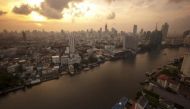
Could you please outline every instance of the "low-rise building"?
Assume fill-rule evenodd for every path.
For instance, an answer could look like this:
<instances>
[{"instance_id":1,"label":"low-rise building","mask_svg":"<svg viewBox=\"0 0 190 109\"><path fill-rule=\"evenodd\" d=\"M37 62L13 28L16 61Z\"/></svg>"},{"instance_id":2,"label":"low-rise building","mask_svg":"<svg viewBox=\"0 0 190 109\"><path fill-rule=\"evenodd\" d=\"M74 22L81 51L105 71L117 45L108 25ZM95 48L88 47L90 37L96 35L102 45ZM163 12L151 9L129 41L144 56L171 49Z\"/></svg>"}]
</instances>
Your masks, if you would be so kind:
<instances>
[{"instance_id":1,"label":"low-rise building","mask_svg":"<svg viewBox=\"0 0 190 109\"><path fill-rule=\"evenodd\" d=\"M178 92L180 85L179 81L175 80L169 80L168 83L168 87L173 91Z\"/></svg>"},{"instance_id":2,"label":"low-rise building","mask_svg":"<svg viewBox=\"0 0 190 109\"><path fill-rule=\"evenodd\" d=\"M69 60L69 56L65 55L63 56L61 56L61 64L64 65L68 64Z\"/></svg>"},{"instance_id":3,"label":"low-rise building","mask_svg":"<svg viewBox=\"0 0 190 109\"><path fill-rule=\"evenodd\" d=\"M15 73L16 72L18 67L19 67L19 64L16 63L16 64L11 65L7 67L7 72L10 73Z\"/></svg>"},{"instance_id":4,"label":"low-rise building","mask_svg":"<svg viewBox=\"0 0 190 109\"><path fill-rule=\"evenodd\" d=\"M162 74L158 76L157 79L157 83L161 86L165 88L168 86L168 82L169 78L167 75Z\"/></svg>"},{"instance_id":5,"label":"low-rise building","mask_svg":"<svg viewBox=\"0 0 190 109\"><path fill-rule=\"evenodd\" d=\"M44 68L42 72L42 81L45 81L54 79L59 77L58 69L56 68Z\"/></svg>"},{"instance_id":6,"label":"low-rise building","mask_svg":"<svg viewBox=\"0 0 190 109\"><path fill-rule=\"evenodd\" d=\"M186 46L190 46L190 35L188 35L188 36L184 38L184 45Z\"/></svg>"},{"instance_id":7,"label":"low-rise building","mask_svg":"<svg viewBox=\"0 0 190 109\"><path fill-rule=\"evenodd\" d=\"M135 109L145 109L147 106L149 102L148 99L147 100L145 96L141 96L138 100L135 105Z\"/></svg>"},{"instance_id":8,"label":"low-rise building","mask_svg":"<svg viewBox=\"0 0 190 109\"><path fill-rule=\"evenodd\" d=\"M186 54L188 55L185 55L183 61L182 66L180 71L183 73L183 77L185 78L189 78L190 76L190 54Z\"/></svg>"},{"instance_id":9,"label":"low-rise building","mask_svg":"<svg viewBox=\"0 0 190 109\"><path fill-rule=\"evenodd\" d=\"M183 38L181 37L167 37L165 41L166 43L166 45L175 46L179 46L183 44Z\"/></svg>"},{"instance_id":10,"label":"low-rise building","mask_svg":"<svg viewBox=\"0 0 190 109\"><path fill-rule=\"evenodd\" d=\"M60 62L60 57L58 56L52 56L52 63L57 64L61 63Z\"/></svg>"},{"instance_id":11,"label":"low-rise building","mask_svg":"<svg viewBox=\"0 0 190 109\"><path fill-rule=\"evenodd\" d=\"M178 92L180 85L180 84L179 80L175 80L168 76L164 74L162 74L157 77L157 82L160 86L164 88L168 88L175 92Z\"/></svg>"}]
</instances>

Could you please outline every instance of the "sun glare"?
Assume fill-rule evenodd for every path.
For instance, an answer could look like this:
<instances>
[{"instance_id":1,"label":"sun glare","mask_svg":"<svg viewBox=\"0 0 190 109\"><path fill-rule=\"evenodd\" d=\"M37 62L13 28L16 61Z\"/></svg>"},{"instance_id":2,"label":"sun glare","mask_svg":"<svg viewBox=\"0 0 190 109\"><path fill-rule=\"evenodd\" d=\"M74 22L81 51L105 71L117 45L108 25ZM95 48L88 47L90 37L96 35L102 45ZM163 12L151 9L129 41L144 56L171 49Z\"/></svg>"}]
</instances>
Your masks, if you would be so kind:
<instances>
[{"instance_id":1,"label":"sun glare","mask_svg":"<svg viewBox=\"0 0 190 109\"><path fill-rule=\"evenodd\" d=\"M32 12L30 15L31 20L41 22L46 20L47 19L43 16L42 16L36 12Z\"/></svg>"},{"instance_id":2,"label":"sun glare","mask_svg":"<svg viewBox=\"0 0 190 109\"><path fill-rule=\"evenodd\" d=\"M88 1L83 1L85 2L77 3L73 3L69 4L69 8L64 10L65 11L64 14L64 19L65 21L69 21L75 19L76 17L80 18L80 20L88 18L93 18L98 12L98 8L96 4Z\"/></svg>"},{"instance_id":3,"label":"sun glare","mask_svg":"<svg viewBox=\"0 0 190 109\"><path fill-rule=\"evenodd\" d=\"M92 17L98 10L97 11L97 6L95 4L88 2L83 2L79 4L78 7L83 13L84 11L84 15L87 17Z\"/></svg>"},{"instance_id":4,"label":"sun glare","mask_svg":"<svg viewBox=\"0 0 190 109\"><path fill-rule=\"evenodd\" d=\"M43 24L37 23L35 24L39 27L43 26L41 25Z\"/></svg>"},{"instance_id":5,"label":"sun glare","mask_svg":"<svg viewBox=\"0 0 190 109\"><path fill-rule=\"evenodd\" d=\"M43 0L26 0L27 4L35 6L40 6L41 2L45 1Z\"/></svg>"}]
</instances>

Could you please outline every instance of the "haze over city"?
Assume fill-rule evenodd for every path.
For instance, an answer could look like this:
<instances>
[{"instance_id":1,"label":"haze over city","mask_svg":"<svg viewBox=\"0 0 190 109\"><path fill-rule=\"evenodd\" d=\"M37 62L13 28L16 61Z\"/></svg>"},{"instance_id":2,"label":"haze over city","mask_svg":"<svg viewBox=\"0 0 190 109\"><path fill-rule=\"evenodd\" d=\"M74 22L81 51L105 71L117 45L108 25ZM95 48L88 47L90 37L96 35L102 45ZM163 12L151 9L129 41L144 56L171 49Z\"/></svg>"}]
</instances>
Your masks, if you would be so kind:
<instances>
[{"instance_id":1,"label":"haze over city","mask_svg":"<svg viewBox=\"0 0 190 109\"><path fill-rule=\"evenodd\" d=\"M3 109L190 109L190 13L190 0L6 0L0 0L0 108Z\"/></svg>"},{"instance_id":2,"label":"haze over city","mask_svg":"<svg viewBox=\"0 0 190 109\"><path fill-rule=\"evenodd\" d=\"M116 30L131 31L132 25L137 24L141 28L145 30L153 30L157 23L159 28L163 23L168 22L171 26L169 33L181 33L186 30L190 27L190 23L189 22L190 16L189 12L190 8L190 0L128 0L11 0L7 1L3 0L0 0L0 29L1 31L5 29L14 31L17 30L19 31L24 30L41 30L43 29L47 31L59 31L62 29L70 31L74 31L85 30L91 28L97 30L105 24L109 24L109 26L118 29Z\"/></svg>"}]
</instances>

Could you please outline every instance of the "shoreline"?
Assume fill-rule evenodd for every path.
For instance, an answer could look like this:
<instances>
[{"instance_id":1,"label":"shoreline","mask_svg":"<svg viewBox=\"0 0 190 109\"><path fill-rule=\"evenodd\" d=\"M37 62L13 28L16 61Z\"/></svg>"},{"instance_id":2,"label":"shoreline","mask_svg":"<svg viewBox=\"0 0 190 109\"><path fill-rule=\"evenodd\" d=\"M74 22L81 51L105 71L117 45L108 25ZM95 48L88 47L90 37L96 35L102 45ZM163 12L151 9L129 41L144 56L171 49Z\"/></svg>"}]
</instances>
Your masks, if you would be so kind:
<instances>
[{"instance_id":1,"label":"shoreline","mask_svg":"<svg viewBox=\"0 0 190 109\"><path fill-rule=\"evenodd\" d=\"M44 81L45 80L42 80L38 83L26 85L23 85L12 88L9 88L3 91L0 91L0 97L4 95L6 95L12 92L15 92L20 90L24 90L29 87L32 87L43 83L44 82L50 81L52 80L56 80L65 75L69 75L72 76L79 74L82 72L90 71L90 70L99 66L100 65L105 63L106 62L111 61L113 62L117 60L125 60L122 58L123 59L118 58L120 59L113 59L115 58L108 60L103 61L105 62L99 63L91 63L88 65L97 64L97 66L85 67L83 68L78 72L72 75L68 72L64 74L61 74L61 73L57 76L59 77L49 79ZM136 55L145 53L150 52L152 51L144 51L142 52L138 52ZM166 47L158 49L159 51L164 49L168 49L168 47ZM179 48L188 48L186 47L176 47ZM86 68L89 68L87 71ZM176 49L175 47L174 49Z\"/></svg>"}]
</instances>

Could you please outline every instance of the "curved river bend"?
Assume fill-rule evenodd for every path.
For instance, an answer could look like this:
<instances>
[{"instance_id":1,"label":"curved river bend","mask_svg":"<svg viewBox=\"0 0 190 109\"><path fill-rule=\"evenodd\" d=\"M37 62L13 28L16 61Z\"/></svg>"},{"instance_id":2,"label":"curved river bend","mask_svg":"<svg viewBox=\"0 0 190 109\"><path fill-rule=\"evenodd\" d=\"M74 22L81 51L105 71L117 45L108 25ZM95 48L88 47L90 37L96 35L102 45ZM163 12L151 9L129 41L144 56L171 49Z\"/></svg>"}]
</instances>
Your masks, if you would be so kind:
<instances>
[{"instance_id":1,"label":"curved river bend","mask_svg":"<svg viewBox=\"0 0 190 109\"><path fill-rule=\"evenodd\" d=\"M124 96L131 98L134 98L136 93L140 87L139 83L145 79L145 72L150 71L154 69L162 66L166 64L170 61L177 57L182 56L187 53L188 50L184 48L180 48L178 49L164 49L160 51L157 51L149 53L142 53L137 55L136 59L132 60L127 60L125 61L121 60L113 62L107 62L87 72L83 72L80 74L72 77L68 76L62 76L59 80L55 80L49 81L33 87L25 91L18 91L14 93L10 93L8 96L0 97L0 108L3 109L110 109L115 104L117 100Z\"/></svg>"}]
</instances>

